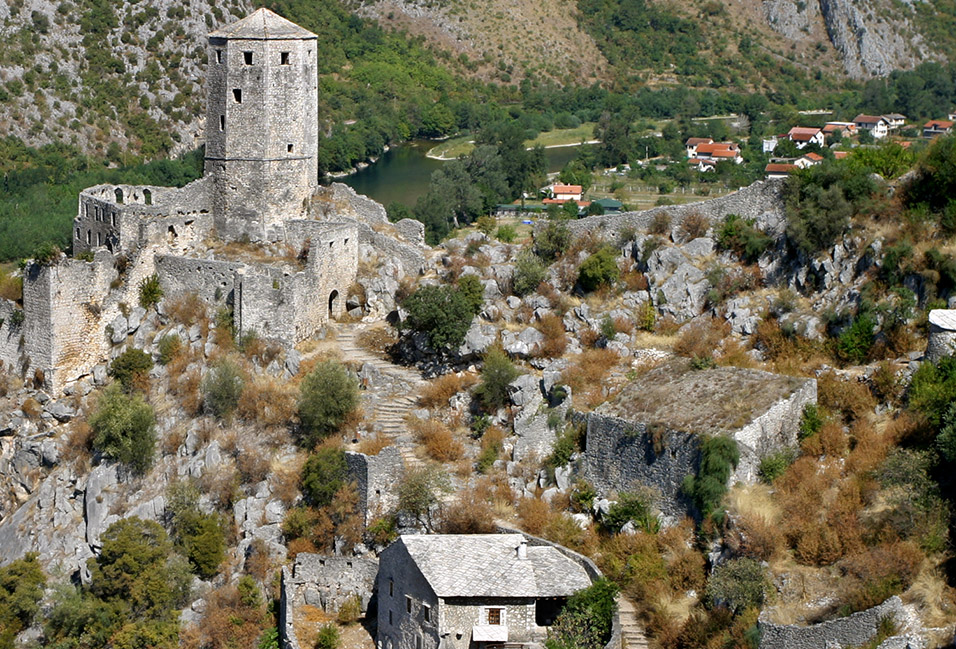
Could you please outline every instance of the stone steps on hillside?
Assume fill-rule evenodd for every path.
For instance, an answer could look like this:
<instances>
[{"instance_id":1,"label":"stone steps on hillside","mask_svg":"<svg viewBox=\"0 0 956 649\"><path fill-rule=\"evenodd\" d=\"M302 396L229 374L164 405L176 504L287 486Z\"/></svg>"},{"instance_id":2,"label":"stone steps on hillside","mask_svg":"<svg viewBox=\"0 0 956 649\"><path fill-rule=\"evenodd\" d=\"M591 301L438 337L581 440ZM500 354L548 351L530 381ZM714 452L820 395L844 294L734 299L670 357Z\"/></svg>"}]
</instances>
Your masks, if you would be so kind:
<instances>
[{"instance_id":1,"label":"stone steps on hillside","mask_svg":"<svg viewBox=\"0 0 956 649\"><path fill-rule=\"evenodd\" d=\"M643 627L637 617L636 610L632 602L620 594L616 599L619 613L621 628L622 645L623 649L645 649L649 646Z\"/></svg>"}]
</instances>

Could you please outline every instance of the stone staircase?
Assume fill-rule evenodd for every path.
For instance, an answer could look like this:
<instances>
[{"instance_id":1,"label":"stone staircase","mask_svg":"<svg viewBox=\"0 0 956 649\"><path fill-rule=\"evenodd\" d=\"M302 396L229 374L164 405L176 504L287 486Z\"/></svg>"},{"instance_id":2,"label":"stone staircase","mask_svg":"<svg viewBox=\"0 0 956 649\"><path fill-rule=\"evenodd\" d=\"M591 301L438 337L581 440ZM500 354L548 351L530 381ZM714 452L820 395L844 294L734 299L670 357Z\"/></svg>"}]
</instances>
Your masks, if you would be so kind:
<instances>
[{"instance_id":1,"label":"stone staircase","mask_svg":"<svg viewBox=\"0 0 956 649\"><path fill-rule=\"evenodd\" d=\"M619 594L617 601L620 619L622 636L622 649L647 649L648 645L648 640L644 634L644 630L637 617L634 604Z\"/></svg>"},{"instance_id":2,"label":"stone staircase","mask_svg":"<svg viewBox=\"0 0 956 649\"><path fill-rule=\"evenodd\" d=\"M423 462L415 453L416 442L405 424L405 419L416 407L419 393L426 383L415 369L394 364L370 352L359 345L358 337L369 328L360 324L338 323L335 326L337 345L341 352L343 361L360 365L368 364L375 368L391 386L390 390L376 390L376 398L372 417L373 429L390 440L399 450L408 469L421 466Z\"/></svg>"}]
</instances>

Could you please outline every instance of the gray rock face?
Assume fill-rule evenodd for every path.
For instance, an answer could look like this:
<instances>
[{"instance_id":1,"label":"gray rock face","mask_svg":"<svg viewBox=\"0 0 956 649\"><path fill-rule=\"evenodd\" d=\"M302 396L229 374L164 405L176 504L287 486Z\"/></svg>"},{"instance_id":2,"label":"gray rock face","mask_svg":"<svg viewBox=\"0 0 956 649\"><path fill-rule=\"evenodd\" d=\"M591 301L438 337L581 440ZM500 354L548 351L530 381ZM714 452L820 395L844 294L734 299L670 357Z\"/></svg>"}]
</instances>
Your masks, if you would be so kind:
<instances>
[{"instance_id":1,"label":"gray rock face","mask_svg":"<svg viewBox=\"0 0 956 649\"><path fill-rule=\"evenodd\" d=\"M106 529L115 517L110 515L111 504L118 499L119 495L115 488L119 483L116 464L100 464L91 471L87 480L84 502L86 523L86 540L89 545L95 547L100 547L100 536Z\"/></svg>"},{"instance_id":2,"label":"gray rock face","mask_svg":"<svg viewBox=\"0 0 956 649\"><path fill-rule=\"evenodd\" d=\"M659 311L672 316L679 320L689 319L701 314L706 304L706 295L709 288L705 273L693 264L699 261L704 251L712 249L712 243L708 246L700 244L699 239L688 243L686 246L666 246L654 251L647 262L648 269L647 274L650 286L650 293Z\"/></svg>"},{"instance_id":3,"label":"gray rock face","mask_svg":"<svg viewBox=\"0 0 956 649\"><path fill-rule=\"evenodd\" d=\"M859 4L848 0L818 0L830 40L841 56L845 70L852 77L859 79L885 75L895 69L913 67L918 60L926 55L926 48L922 39L899 9L890 13L898 18L892 22L886 20L878 13L864 12Z\"/></svg>"}]
</instances>

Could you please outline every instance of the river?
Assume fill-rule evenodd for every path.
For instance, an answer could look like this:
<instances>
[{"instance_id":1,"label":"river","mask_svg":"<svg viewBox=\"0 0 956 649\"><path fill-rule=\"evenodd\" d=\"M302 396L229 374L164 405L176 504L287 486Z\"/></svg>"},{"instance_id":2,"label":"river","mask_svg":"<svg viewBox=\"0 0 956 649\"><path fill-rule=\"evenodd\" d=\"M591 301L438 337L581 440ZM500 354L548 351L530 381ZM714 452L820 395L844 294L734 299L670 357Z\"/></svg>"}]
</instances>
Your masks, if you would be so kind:
<instances>
[{"instance_id":1,"label":"river","mask_svg":"<svg viewBox=\"0 0 956 649\"><path fill-rule=\"evenodd\" d=\"M445 162L426 157L426 152L436 144L432 141L414 141L402 145L393 147L381 156L377 162L349 176L334 180L350 185L360 194L364 194L384 205L397 201L412 207L419 196L426 191L433 172L442 166ZM545 149L549 172L559 171L576 156L577 146Z\"/></svg>"}]
</instances>

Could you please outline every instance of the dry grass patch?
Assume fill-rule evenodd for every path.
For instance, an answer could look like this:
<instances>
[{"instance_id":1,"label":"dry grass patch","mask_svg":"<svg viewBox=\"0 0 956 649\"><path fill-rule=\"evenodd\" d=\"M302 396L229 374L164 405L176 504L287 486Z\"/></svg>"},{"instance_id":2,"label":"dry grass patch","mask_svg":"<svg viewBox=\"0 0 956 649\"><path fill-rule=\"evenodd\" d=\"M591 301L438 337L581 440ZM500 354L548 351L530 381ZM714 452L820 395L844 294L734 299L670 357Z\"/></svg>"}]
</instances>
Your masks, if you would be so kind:
<instances>
[{"instance_id":1,"label":"dry grass patch","mask_svg":"<svg viewBox=\"0 0 956 649\"><path fill-rule=\"evenodd\" d=\"M565 331L563 319L554 313L548 313L533 325L544 336L544 340L534 355L543 358L558 358L563 356L568 344L568 337Z\"/></svg>"},{"instance_id":2,"label":"dry grass patch","mask_svg":"<svg viewBox=\"0 0 956 649\"><path fill-rule=\"evenodd\" d=\"M298 392L293 385L286 381L281 381L273 377L265 375L257 375L254 379L245 383L238 405L238 414L243 419L264 427L287 427L296 415Z\"/></svg>"},{"instance_id":3,"label":"dry grass patch","mask_svg":"<svg viewBox=\"0 0 956 649\"><path fill-rule=\"evenodd\" d=\"M451 398L460 392L468 390L477 383L478 379L474 374L463 374L452 373L441 376L431 381L422 389L418 402L421 407L430 409L447 408Z\"/></svg>"},{"instance_id":4,"label":"dry grass patch","mask_svg":"<svg viewBox=\"0 0 956 649\"><path fill-rule=\"evenodd\" d=\"M388 349L398 342L398 337L394 330L390 328L382 326L364 330L359 335L357 339L357 344L363 349L379 357L388 360Z\"/></svg>"},{"instance_id":5,"label":"dry grass patch","mask_svg":"<svg viewBox=\"0 0 956 649\"><path fill-rule=\"evenodd\" d=\"M573 359L570 366L562 373L562 382L571 387L576 406L580 398L581 404L594 401L590 398L585 398L588 392L596 389L599 393L603 391L603 382L609 372L620 360L615 352L605 349L587 349Z\"/></svg>"},{"instance_id":6,"label":"dry grass patch","mask_svg":"<svg viewBox=\"0 0 956 649\"><path fill-rule=\"evenodd\" d=\"M938 569L924 564L920 572L914 580L910 588L904 595L904 601L914 604L919 611L921 620L929 627L941 627L953 625L956 621L956 590L947 584L945 578Z\"/></svg>"},{"instance_id":7,"label":"dry grass patch","mask_svg":"<svg viewBox=\"0 0 956 649\"><path fill-rule=\"evenodd\" d=\"M385 448L391 446L392 442L385 436L378 433L372 436L366 436L362 438L357 446L356 450L360 453L370 456L376 455Z\"/></svg>"},{"instance_id":8,"label":"dry grass patch","mask_svg":"<svg viewBox=\"0 0 956 649\"><path fill-rule=\"evenodd\" d=\"M425 420L410 416L406 421L409 428L428 457L442 463L453 462L462 458L464 454L464 446L461 441L457 439L452 431L442 423L434 420Z\"/></svg>"}]
</instances>

